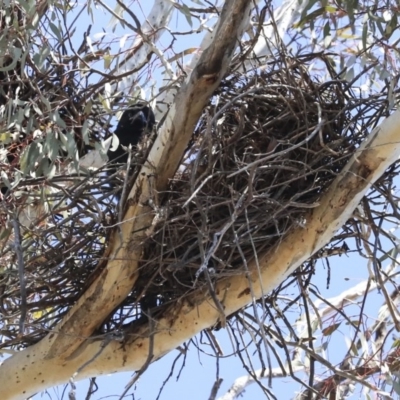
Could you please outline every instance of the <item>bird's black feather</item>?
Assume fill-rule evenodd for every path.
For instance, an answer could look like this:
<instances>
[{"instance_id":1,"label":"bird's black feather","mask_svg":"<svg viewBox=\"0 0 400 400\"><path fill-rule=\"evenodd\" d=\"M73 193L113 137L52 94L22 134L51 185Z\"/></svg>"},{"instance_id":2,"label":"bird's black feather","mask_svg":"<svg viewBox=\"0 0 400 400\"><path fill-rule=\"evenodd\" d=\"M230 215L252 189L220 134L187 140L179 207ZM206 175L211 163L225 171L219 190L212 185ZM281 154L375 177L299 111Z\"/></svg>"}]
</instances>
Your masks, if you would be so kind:
<instances>
[{"instance_id":1,"label":"bird's black feather","mask_svg":"<svg viewBox=\"0 0 400 400\"><path fill-rule=\"evenodd\" d=\"M137 145L146 132L151 132L155 124L155 117L151 108L145 105L135 105L124 111L118 124L115 133L119 140L118 148L114 151L108 150L109 163L126 163L128 158L127 149L130 145L133 147Z\"/></svg>"},{"instance_id":2,"label":"bird's black feather","mask_svg":"<svg viewBox=\"0 0 400 400\"><path fill-rule=\"evenodd\" d=\"M108 175L111 175L115 173L119 165L123 165L127 163L128 159L128 153L129 145L135 148L144 135L152 131L155 124L155 117L153 111L149 106L141 104L137 104L124 111L119 121L116 129L114 133L119 139L119 145L115 151L108 150L107 154L111 168L108 169ZM115 190L115 182L110 184L111 190ZM117 193L117 198L120 198L120 193Z\"/></svg>"}]
</instances>

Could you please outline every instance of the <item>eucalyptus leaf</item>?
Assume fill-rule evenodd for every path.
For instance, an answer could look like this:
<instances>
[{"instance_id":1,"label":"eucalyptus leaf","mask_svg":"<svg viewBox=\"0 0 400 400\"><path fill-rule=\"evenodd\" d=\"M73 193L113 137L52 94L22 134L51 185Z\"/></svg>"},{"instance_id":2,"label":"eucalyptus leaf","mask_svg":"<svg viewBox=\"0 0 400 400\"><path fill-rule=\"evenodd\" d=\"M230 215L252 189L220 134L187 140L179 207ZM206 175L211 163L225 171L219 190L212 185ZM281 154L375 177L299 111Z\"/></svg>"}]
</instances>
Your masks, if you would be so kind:
<instances>
[{"instance_id":1,"label":"eucalyptus leaf","mask_svg":"<svg viewBox=\"0 0 400 400\"><path fill-rule=\"evenodd\" d=\"M81 132L82 132L82 137L84 141L85 145L89 145L90 141L89 136L90 131L89 128L89 120L85 120L84 124L83 124Z\"/></svg>"}]
</instances>

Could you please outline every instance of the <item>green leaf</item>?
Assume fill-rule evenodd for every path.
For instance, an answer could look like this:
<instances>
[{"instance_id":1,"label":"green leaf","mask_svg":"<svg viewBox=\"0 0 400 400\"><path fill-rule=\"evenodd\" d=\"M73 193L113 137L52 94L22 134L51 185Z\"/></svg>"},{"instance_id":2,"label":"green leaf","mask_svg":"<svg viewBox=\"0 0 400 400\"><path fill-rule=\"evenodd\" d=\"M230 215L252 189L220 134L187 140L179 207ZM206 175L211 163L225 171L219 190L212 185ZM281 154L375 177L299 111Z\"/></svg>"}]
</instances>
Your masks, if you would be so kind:
<instances>
[{"instance_id":1,"label":"green leaf","mask_svg":"<svg viewBox=\"0 0 400 400\"><path fill-rule=\"evenodd\" d=\"M1 67L0 70L1 71L9 71L13 70L16 66L19 60L19 57L14 57L12 63L6 66ZM18 53L18 50L19 50L20 54L22 53L22 49L21 51L20 49L15 49L15 52Z\"/></svg>"},{"instance_id":2,"label":"green leaf","mask_svg":"<svg viewBox=\"0 0 400 400\"><path fill-rule=\"evenodd\" d=\"M355 74L353 66L352 68L348 69L345 75L345 78L344 79L349 82L352 82L354 78Z\"/></svg>"},{"instance_id":3,"label":"green leaf","mask_svg":"<svg viewBox=\"0 0 400 400\"><path fill-rule=\"evenodd\" d=\"M49 25L51 29L57 38L57 39L61 44L62 40L62 36L59 29L54 23L50 22L49 21Z\"/></svg>"},{"instance_id":4,"label":"green leaf","mask_svg":"<svg viewBox=\"0 0 400 400\"><path fill-rule=\"evenodd\" d=\"M102 105L106 111L110 112L111 110L109 106L109 102L108 99L104 98L100 93L99 95L99 99Z\"/></svg>"},{"instance_id":5,"label":"green leaf","mask_svg":"<svg viewBox=\"0 0 400 400\"><path fill-rule=\"evenodd\" d=\"M353 0L352 2L351 0L346 2L347 7L346 8L348 13L349 21L350 19L350 24L352 28L353 34L354 32L354 24L355 20L354 13Z\"/></svg>"},{"instance_id":6,"label":"green leaf","mask_svg":"<svg viewBox=\"0 0 400 400\"><path fill-rule=\"evenodd\" d=\"M385 33L384 32L383 23L385 22L382 23L381 21L377 21L376 20L375 25L378 29L381 35L384 36Z\"/></svg>"},{"instance_id":7,"label":"green leaf","mask_svg":"<svg viewBox=\"0 0 400 400\"><path fill-rule=\"evenodd\" d=\"M42 71L40 72L45 72L44 68L43 70L43 65L46 59L49 55L50 54L50 50L48 46L42 46L40 52L33 55L32 59L36 66L38 68Z\"/></svg>"},{"instance_id":8,"label":"green leaf","mask_svg":"<svg viewBox=\"0 0 400 400\"><path fill-rule=\"evenodd\" d=\"M90 99L86 104L84 109L84 113L85 115L89 115L91 112L93 105L92 101Z\"/></svg>"},{"instance_id":9,"label":"green leaf","mask_svg":"<svg viewBox=\"0 0 400 400\"><path fill-rule=\"evenodd\" d=\"M42 158L38 164L35 169L36 176L46 176L44 172L48 167L49 163L50 163L48 158L46 157L44 158Z\"/></svg>"},{"instance_id":10,"label":"green leaf","mask_svg":"<svg viewBox=\"0 0 400 400\"><path fill-rule=\"evenodd\" d=\"M322 334L325 336L329 336L333 334L332 333L338 329L341 323L340 322L335 324L334 324L322 330Z\"/></svg>"},{"instance_id":11,"label":"green leaf","mask_svg":"<svg viewBox=\"0 0 400 400\"><path fill-rule=\"evenodd\" d=\"M179 10L185 17L187 21L191 28L192 26L193 28L193 24L189 7L187 5L183 4L179 9Z\"/></svg>"},{"instance_id":12,"label":"green leaf","mask_svg":"<svg viewBox=\"0 0 400 400\"><path fill-rule=\"evenodd\" d=\"M329 22L326 22L326 23L324 27L323 32L324 38L329 35L330 35L330 26Z\"/></svg>"},{"instance_id":13,"label":"green leaf","mask_svg":"<svg viewBox=\"0 0 400 400\"><path fill-rule=\"evenodd\" d=\"M89 138L89 132L90 132L88 128L89 121L87 120L86 119L82 127L82 136L85 144L88 145L90 141Z\"/></svg>"},{"instance_id":14,"label":"green leaf","mask_svg":"<svg viewBox=\"0 0 400 400\"><path fill-rule=\"evenodd\" d=\"M106 54L106 52L103 56L104 65L104 69L109 69L111 64L113 60L113 58L110 54Z\"/></svg>"},{"instance_id":15,"label":"green leaf","mask_svg":"<svg viewBox=\"0 0 400 400\"><path fill-rule=\"evenodd\" d=\"M20 163L20 168L25 175L37 176L34 172L36 164L42 160L43 156L43 149L41 143L33 142L24 150L21 156Z\"/></svg>"},{"instance_id":16,"label":"green leaf","mask_svg":"<svg viewBox=\"0 0 400 400\"><path fill-rule=\"evenodd\" d=\"M106 103L106 107L105 107L107 110L111 110L111 107L110 100L112 96L112 91L111 86L109 82L106 82L104 86L104 96L105 94L104 100Z\"/></svg>"},{"instance_id":17,"label":"green leaf","mask_svg":"<svg viewBox=\"0 0 400 400\"><path fill-rule=\"evenodd\" d=\"M322 7L314 11L307 15L303 18L296 24L293 25L297 28L300 28L307 24L307 23L311 23L321 15L323 15L325 11L325 7Z\"/></svg>"},{"instance_id":18,"label":"green leaf","mask_svg":"<svg viewBox=\"0 0 400 400\"><path fill-rule=\"evenodd\" d=\"M396 348L400 347L400 339L395 339L392 344L391 348Z\"/></svg>"},{"instance_id":19,"label":"green leaf","mask_svg":"<svg viewBox=\"0 0 400 400\"><path fill-rule=\"evenodd\" d=\"M359 352L358 354L358 350L356 345L353 341L350 347L351 354L354 356L358 356Z\"/></svg>"},{"instance_id":20,"label":"green leaf","mask_svg":"<svg viewBox=\"0 0 400 400\"><path fill-rule=\"evenodd\" d=\"M57 172L56 167L54 163L50 163L47 161L43 168L43 177L44 175L47 179L51 179L55 176L56 170Z\"/></svg>"},{"instance_id":21,"label":"green leaf","mask_svg":"<svg viewBox=\"0 0 400 400\"><path fill-rule=\"evenodd\" d=\"M335 13L338 9L336 7L330 6L325 6L325 11L331 13Z\"/></svg>"},{"instance_id":22,"label":"green leaf","mask_svg":"<svg viewBox=\"0 0 400 400\"><path fill-rule=\"evenodd\" d=\"M389 39L397 27L397 17L395 13L391 19L389 23L386 25L385 32L385 38L388 39Z\"/></svg>"},{"instance_id":23,"label":"green leaf","mask_svg":"<svg viewBox=\"0 0 400 400\"><path fill-rule=\"evenodd\" d=\"M6 188L11 188L11 184L6 173L4 172L6 171L1 171L1 176L2 182L8 187Z\"/></svg>"},{"instance_id":24,"label":"green leaf","mask_svg":"<svg viewBox=\"0 0 400 400\"><path fill-rule=\"evenodd\" d=\"M393 390L399 395L400 393L400 384L398 380L394 380L392 383Z\"/></svg>"},{"instance_id":25,"label":"green leaf","mask_svg":"<svg viewBox=\"0 0 400 400\"><path fill-rule=\"evenodd\" d=\"M11 229L4 229L0 230L0 241L3 241L4 239L8 239L8 237L9 237L11 233ZM0 272L3 273L3 271Z\"/></svg>"},{"instance_id":26,"label":"green leaf","mask_svg":"<svg viewBox=\"0 0 400 400\"><path fill-rule=\"evenodd\" d=\"M4 145L11 143L12 139L12 134L8 131L4 132L0 132L0 143Z\"/></svg>"},{"instance_id":27,"label":"green leaf","mask_svg":"<svg viewBox=\"0 0 400 400\"><path fill-rule=\"evenodd\" d=\"M66 123L65 122L60 116L57 110L52 113L51 112L50 118L54 123L63 129L67 129Z\"/></svg>"},{"instance_id":28,"label":"green leaf","mask_svg":"<svg viewBox=\"0 0 400 400\"><path fill-rule=\"evenodd\" d=\"M52 109L50 102L42 95L40 95L40 99L42 103L46 106L48 112L50 112Z\"/></svg>"},{"instance_id":29,"label":"green leaf","mask_svg":"<svg viewBox=\"0 0 400 400\"><path fill-rule=\"evenodd\" d=\"M362 40L363 50L365 51L367 47L367 42L368 30L368 26L366 22L363 24L362 35Z\"/></svg>"},{"instance_id":30,"label":"green leaf","mask_svg":"<svg viewBox=\"0 0 400 400\"><path fill-rule=\"evenodd\" d=\"M47 134L45 143L44 148L44 153L48 156L51 161L53 161L57 158L59 151L60 147L60 143L53 131L52 131Z\"/></svg>"},{"instance_id":31,"label":"green leaf","mask_svg":"<svg viewBox=\"0 0 400 400\"><path fill-rule=\"evenodd\" d=\"M316 4L318 0L310 0L304 9L303 10L300 19L301 20L306 16L308 11Z\"/></svg>"},{"instance_id":32,"label":"green leaf","mask_svg":"<svg viewBox=\"0 0 400 400\"><path fill-rule=\"evenodd\" d=\"M385 21L385 19L377 15L372 13L369 7L368 9L368 13L367 11L368 16L371 21L384 23Z\"/></svg>"},{"instance_id":33,"label":"green leaf","mask_svg":"<svg viewBox=\"0 0 400 400\"><path fill-rule=\"evenodd\" d=\"M41 110L37 104L35 103L33 103L32 106L34 110L39 116L43 116L43 114Z\"/></svg>"},{"instance_id":34,"label":"green leaf","mask_svg":"<svg viewBox=\"0 0 400 400\"><path fill-rule=\"evenodd\" d=\"M73 134L71 131L67 131L65 136L66 136L67 141L66 145L69 158L71 158L75 163L78 161L77 158L77 149ZM77 167L75 164L75 168Z\"/></svg>"},{"instance_id":35,"label":"green leaf","mask_svg":"<svg viewBox=\"0 0 400 400\"><path fill-rule=\"evenodd\" d=\"M59 132L58 134L60 139L61 144L62 144L61 148L63 151L67 151L68 142L68 138L67 137L63 132Z\"/></svg>"},{"instance_id":36,"label":"green leaf","mask_svg":"<svg viewBox=\"0 0 400 400\"><path fill-rule=\"evenodd\" d=\"M325 48L329 48L330 45L332 41L332 35L330 34L331 30L330 31L330 26L329 22L327 22L324 27L323 33L324 37L324 44Z\"/></svg>"}]
</instances>

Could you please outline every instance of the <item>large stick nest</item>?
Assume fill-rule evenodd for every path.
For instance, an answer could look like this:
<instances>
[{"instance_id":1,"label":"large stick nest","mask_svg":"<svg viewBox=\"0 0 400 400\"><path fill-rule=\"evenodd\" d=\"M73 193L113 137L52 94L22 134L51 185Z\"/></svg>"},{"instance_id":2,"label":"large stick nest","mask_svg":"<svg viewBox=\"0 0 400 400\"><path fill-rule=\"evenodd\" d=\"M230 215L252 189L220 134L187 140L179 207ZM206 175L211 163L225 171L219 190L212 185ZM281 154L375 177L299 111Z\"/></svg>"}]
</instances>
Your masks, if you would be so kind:
<instances>
[{"instance_id":1,"label":"large stick nest","mask_svg":"<svg viewBox=\"0 0 400 400\"><path fill-rule=\"evenodd\" d=\"M161 304L178 298L207 280L201 275L210 275L214 280L227 275L243 273L248 262L277 243L291 228L303 225L303 213L318 205L319 197L341 170L368 132L354 123L353 114L356 101L348 90L348 83L337 79L321 82L307 74L309 63L300 60L288 59L270 63L264 70L247 76L233 75L223 82L199 121L183 166L171 185L164 208L158 212L166 219L158 225L156 232L146 244L140 277L133 294L136 299L144 295L142 306Z\"/></svg>"},{"instance_id":2,"label":"large stick nest","mask_svg":"<svg viewBox=\"0 0 400 400\"><path fill-rule=\"evenodd\" d=\"M149 228L140 267L140 276L130 295L102 326L103 332L121 328L124 323L144 322L149 308L153 315L175 300L205 284L212 288L213 282L229 274L241 274L249 261L275 244L292 228L302 226L304 213L316 206L323 192L332 182L373 126L377 124L387 106L384 95L364 100L352 92L348 83L337 78L328 61L319 55L310 54L305 57L289 58L283 57L247 74L232 74L223 81L199 120L181 166L167 192L160 195L162 206L154 208L155 224ZM8 203L21 198L21 188L39 184L37 201L52 198L47 213L23 228L23 246L26 296L28 304L21 304L21 288L14 248L9 241L1 250L2 270L0 280L1 299L0 310L4 323L3 334L6 338L1 346L29 345L36 342L55 326L93 280L99 270L107 264L106 244L117 218L118 209L106 188L104 171L95 174L72 176L64 174L47 179L23 179L17 189L9 194ZM331 73L331 79L323 79L308 71L313 62ZM25 335L19 335L21 308L27 310ZM51 195L43 195L43 187L55 189ZM136 158L139 164L145 157L144 149ZM58 184L68 179L74 182L69 186ZM8 215L9 224L16 222L15 217ZM115 183L123 184L116 176Z\"/></svg>"}]
</instances>

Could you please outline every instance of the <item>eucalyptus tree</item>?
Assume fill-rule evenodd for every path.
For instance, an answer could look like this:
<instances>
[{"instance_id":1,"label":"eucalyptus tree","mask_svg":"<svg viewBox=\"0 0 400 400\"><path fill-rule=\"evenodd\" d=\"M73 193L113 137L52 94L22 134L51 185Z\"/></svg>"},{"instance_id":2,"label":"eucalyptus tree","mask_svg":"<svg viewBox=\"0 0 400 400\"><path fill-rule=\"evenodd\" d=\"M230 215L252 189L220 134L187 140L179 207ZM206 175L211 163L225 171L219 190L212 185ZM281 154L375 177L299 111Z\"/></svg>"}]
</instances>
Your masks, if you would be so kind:
<instances>
[{"instance_id":1,"label":"eucalyptus tree","mask_svg":"<svg viewBox=\"0 0 400 400\"><path fill-rule=\"evenodd\" d=\"M237 342L232 351L241 357L246 353L243 337L250 338L263 369L246 368L249 374L237 380L223 398L236 398L250 382L257 381L268 397L275 396L261 381L289 375L300 384L298 398L347 397L358 384L365 394L397 392L397 341L387 335L400 328L397 307L398 198L395 187L400 153L398 99L398 6L385 2L284 1L280 3L238 0L221 3L154 1L152 7L140 1L65 3L14 0L1 5L0 136L1 199L0 206L1 351L9 354L0 367L0 379L3 399L26 398L51 386L119 371L137 371L121 398L152 363L202 332L217 356L221 353L214 333L223 329ZM128 166L110 168L107 156L120 143L112 132L122 112L139 102L154 110L156 123L134 146L124 147ZM313 276L323 262L334 275L338 255L357 254L366 264L365 280L331 300L317 291ZM326 351L343 324L349 325L348 348L342 351L340 364L331 361ZM384 302L371 326L363 305L376 288ZM216 398L221 382L216 378L210 398Z\"/></svg>"}]
</instances>

